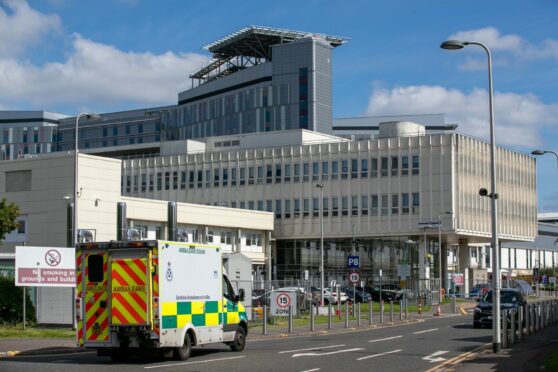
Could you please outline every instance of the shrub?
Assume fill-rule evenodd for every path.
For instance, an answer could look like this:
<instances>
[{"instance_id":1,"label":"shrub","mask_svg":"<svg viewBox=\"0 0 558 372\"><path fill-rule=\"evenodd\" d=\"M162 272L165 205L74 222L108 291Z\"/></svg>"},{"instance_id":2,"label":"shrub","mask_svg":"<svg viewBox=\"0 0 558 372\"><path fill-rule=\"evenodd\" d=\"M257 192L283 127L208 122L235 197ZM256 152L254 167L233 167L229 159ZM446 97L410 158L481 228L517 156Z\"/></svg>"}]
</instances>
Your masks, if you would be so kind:
<instances>
[{"instance_id":1,"label":"shrub","mask_svg":"<svg viewBox=\"0 0 558 372\"><path fill-rule=\"evenodd\" d=\"M16 324L22 321L23 307L22 299L23 295L23 287L17 287L15 286L13 277L0 277L0 322L12 324ZM35 309L30 299L29 293L26 289L26 320L31 323L36 323L35 313Z\"/></svg>"}]
</instances>

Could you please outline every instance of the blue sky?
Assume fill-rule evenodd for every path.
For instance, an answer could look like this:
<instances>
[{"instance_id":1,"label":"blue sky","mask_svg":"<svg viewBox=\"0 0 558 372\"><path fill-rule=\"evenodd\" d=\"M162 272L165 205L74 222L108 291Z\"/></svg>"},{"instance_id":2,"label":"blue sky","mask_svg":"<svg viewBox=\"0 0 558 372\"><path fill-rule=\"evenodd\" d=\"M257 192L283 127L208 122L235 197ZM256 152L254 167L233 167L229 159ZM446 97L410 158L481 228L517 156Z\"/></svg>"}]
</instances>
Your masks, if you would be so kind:
<instances>
[{"instance_id":1,"label":"blue sky","mask_svg":"<svg viewBox=\"0 0 558 372\"><path fill-rule=\"evenodd\" d=\"M488 136L487 80L486 59L480 47L469 47L455 53L439 49L440 43L449 38L460 38L484 42L492 49L495 96L496 143L527 152L537 148L558 151L558 99L555 94L558 83L558 2L552 0L516 1L377 0L373 1L232 1L108 0L88 1L48 0L38 1L0 0L0 109L44 110L72 115L84 110L107 112L176 103L177 93L189 86L188 75L210 56L201 47L247 25L259 25L350 37L350 41L334 51L333 111L335 117L444 113L448 122L458 124L461 132L484 138ZM558 211L557 159L551 155L538 158L539 211Z\"/></svg>"}]
</instances>

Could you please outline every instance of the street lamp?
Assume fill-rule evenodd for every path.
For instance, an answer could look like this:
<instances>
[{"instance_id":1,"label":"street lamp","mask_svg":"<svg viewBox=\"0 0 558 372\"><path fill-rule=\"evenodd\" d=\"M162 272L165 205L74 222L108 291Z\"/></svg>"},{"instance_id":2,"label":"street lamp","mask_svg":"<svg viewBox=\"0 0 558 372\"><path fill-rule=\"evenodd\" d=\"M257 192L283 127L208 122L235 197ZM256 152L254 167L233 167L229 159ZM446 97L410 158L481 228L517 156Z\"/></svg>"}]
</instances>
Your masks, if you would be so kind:
<instances>
[{"instance_id":1,"label":"street lamp","mask_svg":"<svg viewBox=\"0 0 558 372\"><path fill-rule=\"evenodd\" d=\"M496 353L501 350L501 338L500 331L501 327L500 320L500 275L499 252L497 225L497 204L496 181L496 165L495 156L496 152L494 120L493 99L492 64L490 50L483 43L474 41L467 41L449 40L443 42L440 47L447 50L457 50L469 45L476 45L481 47L487 54L488 70L489 96L490 137L490 144L491 148L490 155L491 179L491 193L490 195L492 208L491 213L493 260L493 302L492 315L493 337L493 352Z\"/></svg>"},{"instance_id":2,"label":"street lamp","mask_svg":"<svg viewBox=\"0 0 558 372\"><path fill-rule=\"evenodd\" d=\"M552 154L556 157L557 161L557 166L558 164L558 153L554 152L555 151L546 150L542 150L538 149L531 152L532 155L536 155L537 156L547 154Z\"/></svg>"},{"instance_id":3,"label":"street lamp","mask_svg":"<svg viewBox=\"0 0 558 372\"><path fill-rule=\"evenodd\" d=\"M324 248L324 232L323 223L324 219L323 210L323 192L324 184L317 184L316 187L320 188L321 197L320 198L321 207L320 222L320 285L321 291L320 302L320 306L324 306Z\"/></svg>"},{"instance_id":4,"label":"street lamp","mask_svg":"<svg viewBox=\"0 0 558 372\"><path fill-rule=\"evenodd\" d=\"M79 129L78 128L79 120L81 117L85 117L88 119L96 120L100 120L101 118L100 114L90 113L81 113L76 117L75 128L75 143L74 166L74 214L73 223L74 233L73 238L74 236L73 246L77 245L78 239L78 198L79 194L78 183L78 154L79 148L78 143L79 139L78 134Z\"/></svg>"},{"instance_id":5,"label":"street lamp","mask_svg":"<svg viewBox=\"0 0 558 372\"><path fill-rule=\"evenodd\" d=\"M443 280L442 272L443 274L442 267L442 228L443 224L442 215L451 215L454 213L450 211L445 211L447 212L440 213L438 217L438 238L439 236L438 245L438 257L439 271L438 275L439 279L439 304L442 300ZM447 264L446 267L447 269Z\"/></svg>"}]
</instances>

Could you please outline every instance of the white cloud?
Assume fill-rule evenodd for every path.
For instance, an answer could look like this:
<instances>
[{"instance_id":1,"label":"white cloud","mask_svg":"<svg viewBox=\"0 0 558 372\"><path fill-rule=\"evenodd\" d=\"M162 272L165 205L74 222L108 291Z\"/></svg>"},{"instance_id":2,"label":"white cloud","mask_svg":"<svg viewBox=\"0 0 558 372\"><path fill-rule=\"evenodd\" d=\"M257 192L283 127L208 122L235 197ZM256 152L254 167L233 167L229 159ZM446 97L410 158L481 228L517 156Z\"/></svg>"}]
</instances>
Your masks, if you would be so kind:
<instances>
[{"instance_id":1,"label":"white cloud","mask_svg":"<svg viewBox=\"0 0 558 372\"><path fill-rule=\"evenodd\" d=\"M56 15L49 15L43 14L29 7L25 1L15 0L0 0L0 56L18 55L27 48L38 43L44 35L52 32L59 33L62 28L60 18Z\"/></svg>"},{"instance_id":2,"label":"white cloud","mask_svg":"<svg viewBox=\"0 0 558 372\"><path fill-rule=\"evenodd\" d=\"M0 99L4 102L24 102L36 108L46 109L50 106L60 104L69 104L90 106L101 103L133 102L140 104L171 104L177 101L177 92L185 89L189 73L202 64L208 57L193 53L177 54L170 52L162 54L124 52L112 46L91 41L76 34L73 37L73 48L66 60L61 63L49 63L39 66L12 58L8 59L0 59Z\"/></svg>"},{"instance_id":3,"label":"white cloud","mask_svg":"<svg viewBox=\"0 0 558 372\"><path fill-rule=\"evenodd\" d=\"M508 53L519 59L527 60L544 59L554 59L558 60L558 41L553 39L548 39L543 41L538 45L530 42L517 35L511 34L507 35L503 35L494 26L474 30L460 31L447 38L465 41L476 41L481 42L487 46L495 56L493 56L496 65L502 65L510 62L504 59L503 54ZM460 68L466 70L478 70L487 68L485 58L479 59L468 58L464 63L460 64ZM480 48L465 48L466 50L471 51L475 50L480 51Z\"/></svg>"},{"instance_id":4,"label":"white cloud","mask_svg":"<svg viewBox=\"0 0 558 372\"><path fill-rule=\"evenodd\" d=\"M415 86L397 87L390 89L376 87L371 94L365 114L374 116L434 113L442 112L446 114L446 122L459 124L458 131L487 139L489 134L488 97L486 90L475 89L470 92L465 92L455 89L449 89L439 86L423 86ZM546 104L542 102L534 95L496 92L494 100L497 143L509 145L533 146L543 144L538 131L542 126L555 124L558 113L558 103Z\"/></svg>"}]
</instances>

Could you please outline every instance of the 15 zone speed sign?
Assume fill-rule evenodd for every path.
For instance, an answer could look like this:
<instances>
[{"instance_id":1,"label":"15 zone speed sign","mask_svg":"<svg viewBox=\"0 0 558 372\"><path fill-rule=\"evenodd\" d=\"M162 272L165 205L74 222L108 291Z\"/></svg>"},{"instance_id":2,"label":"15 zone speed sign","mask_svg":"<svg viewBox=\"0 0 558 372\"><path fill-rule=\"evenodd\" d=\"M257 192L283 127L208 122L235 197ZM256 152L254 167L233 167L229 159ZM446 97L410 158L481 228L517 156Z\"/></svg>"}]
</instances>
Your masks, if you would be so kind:
<instances>
[{"instance_id":1,"label":"15 zone speed sign","mask_svg":"<svg viewBox=\"0 0 558 372\"><path fill-rule=\"evenodd\" d=\"M350 282L354 284L359 282L360 277L359 273L355 272L352 272L349 276L349 278Z\"/></svg>"},{"instance_id":2,"label":"15 zone speed sign","mask_svg":"<svg viewBox=\"0 0 558 372\"><path fill-rule=\"evenodd\" d=\"M296 305L297 301L297 291L274 291L271 295L270 301L271 305L271 316L288 316L289 306L292 306L293 315L296 315L297 307Z\"/></svg>"}]
</instances>

